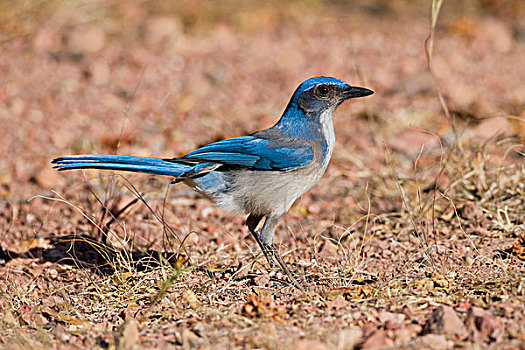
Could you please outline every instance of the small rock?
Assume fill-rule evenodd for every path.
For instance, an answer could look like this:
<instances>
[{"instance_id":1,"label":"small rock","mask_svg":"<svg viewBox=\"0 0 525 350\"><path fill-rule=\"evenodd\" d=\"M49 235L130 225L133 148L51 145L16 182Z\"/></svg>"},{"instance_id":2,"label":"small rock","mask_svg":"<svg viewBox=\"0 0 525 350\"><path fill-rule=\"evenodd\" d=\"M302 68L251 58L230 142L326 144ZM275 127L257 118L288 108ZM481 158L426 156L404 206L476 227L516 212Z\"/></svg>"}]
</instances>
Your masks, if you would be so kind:
<instances>
[{"instance_id":1,"label":"small rock","mask_svg":"<svg viewBox=\"0 0 525 350\"><path fill-rule=\"evenodd\" d=\"M289 350L309 350L313 349L320 350L327 350L328 348L326 344L320 342L315 340L302 339L292 343L290 347L286 348Z\"/></svg>"},{"instance_id":2,"label":"small rock","mask_svg":"<svg viewBox=\"0 0 525 350\"><path fill-rule=\"evenodd\" d=\"M201 322L199 322L192 327L193 332L197 334L200 337L204 337L207 332L208 326Z\"/></svg>"},{"instance_id":3,"label":"small rock","mask_svg":"<svg viewBox=\"0 0 525 350\"><path fill-rule=\"evenodd\" d=\"M333 256L337 256L337 253L339 249L338 245L334 244L332 241L328 240L324 240L322 244L321 250L319 251L318 256L321 258L325 258L329 259L335 257Z\"/></svg>"},{"instance_id":4,"label":"small rock","mask_svg":"<svg viewBox=\"0 0 525 350\"><path fill-rule=\"evenodd\" d=\"M105 33L102 29L95 25L79 25L74 28L71 32L68 38L67 42L68 48L71 52L76 53L94 53L98 52L104 48L106 41L106 37Z\"/></svg>"},{"instance_id":5,"label":"small rock","mask_svg":"<svg viewBox=\"0 0 525 350\"><path fill-rule=\"evenodd\" d=\"M454 310L454 309L448 306L441 306L436 309L433 312L430 316L425 325L423 331L424 334L432 333L443 334L451 338L455 338L464 339L468 334L466 329L462 322Z\"/></svg>"},{"instance_id":6,"label":"small rock","mask_svg":"<svg viewBox=\"0 0 525 350\"><path fill-rule=\"evenodd\" d=\"M2 322L5 326L16 327L20 325L19 316L14 314L9 310L3 310Z\"/></svg>"},{"instance_id":7,"label":"small rock","mask_svg":"<svg viewBox=\"0 0 525 350\"><path fill-rule=\"evenodd\" d=\"M24 100L20 98L14 98L11 102L11 112L17 116L21 116L24 111L26 107L26 104Z\"/></svg>"},{"instance_id":8,"label":"small rock","mask_svg":"<svg viewBox=\"0 0 525 350\"><path fill-rule=\"evenodd\" d=\"M427 334L419 338L419 341L423 348L428 349L432 349L441 350L448 349L452 348L453 344L453 342L449 342L444 335L431 334Z\"/></svg>"},{"instance_id":9,"label":"small rock","mask_svg":"<svg viewBox=\"0 0 525 350\"><path fill-rule=\"evenodd\" d=\"M91 62L88 69L88 74L90 79L93 84L99 86L108 84L110 80L110 70L108 64L103 60L96 60Z\"/></svg>"},{"instance_id":10,"label":"small rock","mask_svg":"<svg viewBox=\"0 0 525 350\"><path fill-rule=\"evenodd\" d=\"M350 304L343 296L339 295L335 299L327 301L326 300L326 305L329 310L332 310L337 311L343 309L345 309Z\"/></svg>"},{"instance_id":11,"label":"small rock","mask_svg":"<svg viewBox=\"0 0 525 350\"><path fill-rule=\"evenodd\" d=\"M185 350L196 349L200 348L203 344L203 339L190 330L188 329L184 329L182 333L182 348Z\"/></svg>"},{"instance_id":12,"label":"small rock","mask_svg":"<svg viewBox=\"0 0 525 350\"><path fill-rule=\"evenodd\" d=\"M62 187L65 185L65 181L64 177L60 175L57 171L50 167L46 167L41 169L38 173L33 176L34 181L39 185L44 188L49 190L54 189L58 187Z\"/></svg>"},{"instance_id":13,"label":"small rock","mask_svg":"<svg viewBox=\"0 0 525 350\"><path fill-rule=\"evenodd\" d=\"M118 330L117 336L115 339L116 344L118 349L125 350L130 350L134 348L136 343L139 339L139 333L138 324L137 320L133 319L129 319L122 324Z\"/></svg>"},{"instance_id":14,"label":"small rock","mask_svg":"<svg viewBox=\"0 0 525 350\"><path fill-rule=\"evenodd\" d=\"M396 329L402 324L406 317L404 314L398 313L394 313L385 311L381 311L379 314L379 320L383 323L384 323L386 328L389 329Z\"/></svg>"},{"instance_id":15,"label":"small rock","mask_svg":"<svg viewBox=\"0 0 525 350\"><path fill-rule=\"evenodd\" d=\"M387 334L384 330L381 329L376 331L373 334L365 340L361 347L363 349L379 349L393 346L394 343L392 339L389 338Z\"/></svg>"},{"instance_id":16,"label":"small rock","mask_svg":"<svg viewBox=\"0 0 525 350\"><path fill-rule=\"evenodd\" d=\"M461 81L457 80L452 84L447 85L446 89L445 94L448 99L451 106L454 110L464 111L465 110L472 110L473 106L480 96L479 95L478 88L470 82Z\"/></svg>"},{"instance_id":17,"label":"small rock","mask_svg":"<svg viewBox=\"0 0 525 350\"><path fill-rule=\"evenodd\" d=\"M341 350L349 350L353 349L356 345L360 343L363 337L363 331L358 327L352 327L354 328L344 329L338 332L337 336L336 349Z\"/></svg>"},{"instance_id":18,"label":"small rock","mask_svg":"<svg viewBox=\"0 0 525 350\"><path fill-rule=\"evenodd\" d=\"M46 28L42 28L35 33L32 44L35 51L40 52L44 52L58 50L61 45L61 37L59 33L50 29Z\"/></svg>"},{"instance_id":19,"label":"small rock","mask_svg":"<svg viewBox=\"0 0 525 350\"><path fill-rule=\"evenodd\" d=\"M26 118L30 121L35 124L40 124L45 120L45 116L43 112L41 110L37 109L31 109L28 113Z\"/></svg>"},{"instance_id":20,"label":"small rock","mask_svg":"<svg viewBox=\"0 0 525 350\"><path fill-rule=\"evenodd\" d=\"M415 337L417 333L412 332L410 328L406 327L398 328L395 332L395 342L397 345L405 343L408 343L411 339Z\"/></svg>"},{"instance_id":21,"label":"small rock","mask_svg":"<svg viewBox=\"0 0 525 350\"><path fill-rule=\"evenodd\" d=\"M500 320L489 312L479 307L471 307L467 313L466 325L474 341L499 341L503 335L503 328Z\"/></svg>"},{"instance_id":22,"label":"small rock","mask_svg":"<svg viewBox=\"0 0 525 350\"><path fill-rule=\"evenodd\" d=\"M71 133L64 129L59 129L57 130L56 130L52 133L51 138L52 144L56 146L57 148L62 149L67 148L70 144L72 137Z\"/></svg>"},{"instance_id":23,"label":"small rock","mask_svg":"<svg viewBox=\"0 0 525 350\"><path fill-rule=\"evenodd\" d=\"M167 42L173 42L182 36L183 31L182 28L182 24L177 18L171 17L159 17L151 19L147 24L146 35L146 40L148 44L152 45L156 45L161 44Z\"/></svg>"},{"instance_id":24,"label":"small rock","mask_svg":"<svg viewBox=\"0 0 525 350\"><path fill-rule=\"evenodd\" d=\"M470 137L490 138L500 134L505 135L512 135L512 129L511 125L507 119L498 117L488 118L482 120L479 125L478 125L466 134Z\"/></svg>"},{"instance_id":25,"label":"small rock","mask_svg":"<svg viewBox=\"0 0 525 350\"><path fill-rule=\"evenodd\" d=\"M512 117L508 118L508 121L514 134L515 134L519 137L522 142L525 142L525 109L521 114L521 115L516 117L516 118Z\"/></svg>"},{"instance_id":26,"label":"small rock","mask_svg":"<svg viewBox=\"0 0 525 350\"><path fill-rule=\"evenodd\" d=\"M503 20L492 18L486 18L477 24L475 34L475 41L485 44L489 46L496 51L500 53L506 53L510 51L514 44L514 36L511 27Z\"/></svg>"},{"instance_id":27,"label":"small rock","mask_svg":"<svg viewBox=\"0 0 525 350\"><path fill-rule=\"evenodd\" d=\"M466 203L460 208L459 213L462 218L466 220L473 220L478 221L482 219L484 214L483 211L482 207L474 203Z\"/></svg>"}]
</instances>

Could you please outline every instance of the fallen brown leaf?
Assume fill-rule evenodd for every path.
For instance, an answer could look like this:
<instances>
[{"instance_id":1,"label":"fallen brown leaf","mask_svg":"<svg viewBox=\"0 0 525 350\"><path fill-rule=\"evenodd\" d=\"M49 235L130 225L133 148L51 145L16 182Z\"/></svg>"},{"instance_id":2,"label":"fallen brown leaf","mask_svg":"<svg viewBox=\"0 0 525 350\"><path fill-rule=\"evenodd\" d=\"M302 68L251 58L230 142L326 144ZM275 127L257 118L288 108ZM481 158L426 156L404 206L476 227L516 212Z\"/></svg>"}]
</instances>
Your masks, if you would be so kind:
<instances>
[{"instance_id":1,"label":"fallen brown leaf","mask_svg":"<svg viewBox=\"0 0 525 350\"><path fill-rule=\"evenodd\" d=\"M80 319L72 316L66 315L56 312L50 308L47 307L42 310L42 314L46 314L50 316L55 322L78 326L84 326L88 327L92 325L90 321Z\"/></svg>"},{"instance_id":2,"label":"fallen brown leaf","mask_svg":"<svg viewBox=\"0 0 525 350\"><path fill-rule=\"evenodd\" d=\"M281 305L276 304L273 296L265 294L258 296L253 292L249 297L247 301L242 308L242 314L251 318L270 318L280 323L284 322L283 318L286 317L286 312L285 308Z\"/></svg>"},{"instance_id":3,"label":"fallen brown leaf","mask_svg":"<svg viewBox=\"0 0 525 350\"><path fill-rule=\"evenodd\" d=\"M525 233L519 237L513 245L512 248L512 253L517 257L522 260L525 260Z\"/></svg>"}]
</instances>

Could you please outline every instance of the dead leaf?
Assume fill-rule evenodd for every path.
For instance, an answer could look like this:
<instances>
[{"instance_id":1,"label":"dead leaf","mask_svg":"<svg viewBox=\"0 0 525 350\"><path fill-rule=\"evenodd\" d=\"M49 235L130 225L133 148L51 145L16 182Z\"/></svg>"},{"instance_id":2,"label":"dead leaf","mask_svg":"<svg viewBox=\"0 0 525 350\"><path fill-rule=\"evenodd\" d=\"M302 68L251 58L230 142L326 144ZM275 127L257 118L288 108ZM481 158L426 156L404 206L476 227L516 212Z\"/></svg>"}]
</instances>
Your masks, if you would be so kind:
<instances>
[{"instance_id":1,"label":"dead leaf","mask_svg":"<svg viewBox=\"0 0 525 350\"><path fill-rule=\"evenodd\" d=\"M525 233L519 237L513 245L512 248L512 253L521 260L525 260Z\"/></svg>"},{"instance_id":2,"label":"dead leaf","mask_svg":"<svg viewBox=\"0 0 525 350\"><path fill-rule=\"evenodd\" d=\"M134 276L134 273L130 272L125 272L123 273L117 273L113 276L113 280L118 283L123 283L129 279L130 278Z\"/></svg>"},{"instance_id":3,"label":"dead leaf","mask_svg":"<svg viewBox=\"0 0 525 350\"><path fill-rule=\"evenodd\" d=\"M46 314L50 316L54 321L58 323L62 323L70 325L81 326L87 326L85 327L91 326L91 322L77 318L76 318L72 316L66 315L56 312L50 308L47 307L42 310L42 314Z\"/></svg>"},{"instance_id":4,"label":"dead leaf","mask_svg":"<svg viewBox=\"0 0 525 350\"><path fill-rule=\"evenodd\" d=\"M334 300L342 296L345 300L350 301L355 301L364 299L368 298L373 290L371 286L365 285L355 285L357 286L352 286L333 289L325 293L323 293L323 297L329 300Z\"/></svg>"},{"instance_id":5,"label":"dead leaf","mask_svg":"<svg viewBox=\"0 0 525 350\"><path fill-rule=\"evenodd\" d=\"M194 292L190 289L187 289L183 294L182 298L186 305L187 304L191 309L195 310L199 308L201 304L200 303L197 297Z\"/></svg>"},{"instance_id":6,"label":"dead leaf","mask_svg":"<svg viewBox=\"0 0 525 350\"><path fill-rule=\"evenodd\" d=\"M48 249L53 246L50 245L51 241L50 240L45 238L40 237L38 238L21 242L21 249L20 254L21 254L30 250L38 248L43 249Z\"/></svg>"},{"instance_id":7,"label":"dead leaf","mask_svg":"<svg viewBox=\"0 0 525 350\"><path fill-rule=\"evenodd\" d=\"M243 305L241 313L246 316L252 318L270 318L277 322L284 323L283 319L286 315L286 309L281 305L277 305L272 295L263 294L262 296L257 296L256 294L252 293L249 297L246 303Z\"/></svg>"}]
</instances>

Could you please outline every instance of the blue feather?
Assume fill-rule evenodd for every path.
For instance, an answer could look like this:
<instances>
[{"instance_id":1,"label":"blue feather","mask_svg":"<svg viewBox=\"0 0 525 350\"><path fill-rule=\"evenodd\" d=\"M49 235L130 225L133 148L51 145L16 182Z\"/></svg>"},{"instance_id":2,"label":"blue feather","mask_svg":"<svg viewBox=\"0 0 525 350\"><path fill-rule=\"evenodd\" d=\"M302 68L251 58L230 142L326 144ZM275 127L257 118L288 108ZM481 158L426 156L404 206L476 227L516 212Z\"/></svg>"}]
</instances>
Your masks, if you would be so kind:
<instances>
[{"instance_id":1,"label":"blue feather","mask_svg":"<svg viewBox=\"0 0 525 350\"><path fill-rule=\"evenodd\" d=\"M192 166L187 165L154 158L113 155L76 155L57 158L53 162L58 170L89 169L96 169L119 170L169 176L179 177L192 170Z\"/></svg>"},{"instance_id":2,"label":"blue feather","mask_svg":"<svg viewBox=\"0 0 525 350\"><path fill-rule=\"evenodd\" d=\"M205 162L214 162L224 164L233 165L251 168L259 170L279 170L284 171L294 169L309 164L314 158L314 152L310 145L298 142L285 144L281 142L255 136L244 136L224 140L210 144L194 151L182 157L174 159L174 161Z\"/></svg>"}]
</instances>

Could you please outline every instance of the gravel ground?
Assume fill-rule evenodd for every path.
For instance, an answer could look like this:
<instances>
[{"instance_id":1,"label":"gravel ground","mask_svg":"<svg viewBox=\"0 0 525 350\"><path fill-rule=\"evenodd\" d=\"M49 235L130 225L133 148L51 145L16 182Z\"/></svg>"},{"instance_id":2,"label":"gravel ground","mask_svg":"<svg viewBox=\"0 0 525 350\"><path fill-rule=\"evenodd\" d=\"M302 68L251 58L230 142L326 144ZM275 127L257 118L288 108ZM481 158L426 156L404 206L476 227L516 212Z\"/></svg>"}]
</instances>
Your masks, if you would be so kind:
<instances>
[{"instance_id":1,"label":"gravel ground","mask_svg":"<svg viewBox=\"0 0 525 350\"><path fill-rule=\"evenodd\" d=\"M520 0L445 1L435 33L431 75L425 54L425 42L430 30L430 5L402 1L310 2L191 2L55 1L0 4L0 227L2 231L0 258L0 347L5 349L48 348L144 349L149 348L213 349L246 348L285 349L470 348L525 349L525 168L523 163L525 132L525 7ZM295 290L280 271L268 271L265 259L243 225L246 218L228 215L181 185L170 185L168 178L94 171L57 173L49 162L59 154L112 153L168 157L178 156L210 142L267 128L277 120L296 86L308 77L328 74L375 91L373 96L341 106L335 120L337 141L331 163L321 183L296 202L277 230L277 247L288 264L302 279L308 293ZM439 90L451 114L448 120L437 95Z\"/></svg>"}]
</instances>

